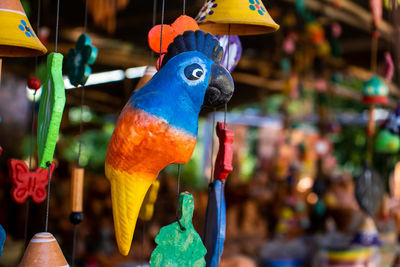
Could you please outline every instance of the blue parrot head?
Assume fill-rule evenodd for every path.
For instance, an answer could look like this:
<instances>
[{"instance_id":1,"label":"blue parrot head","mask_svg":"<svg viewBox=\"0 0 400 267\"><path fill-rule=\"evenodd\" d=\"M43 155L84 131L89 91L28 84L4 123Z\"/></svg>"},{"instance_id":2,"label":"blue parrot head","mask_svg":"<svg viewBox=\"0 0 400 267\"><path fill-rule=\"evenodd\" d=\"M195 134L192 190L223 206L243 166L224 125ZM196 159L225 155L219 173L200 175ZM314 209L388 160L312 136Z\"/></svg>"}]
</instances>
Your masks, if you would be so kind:
<instances>
[{"instance_id":1,"label":"blue parrot head","mask_svg":"<svg viewBox=\"0 0 400 267\"><path fill-rule=\"evenodd\" d=\"M191 31L187 31L182 35L177 36L174 40L174 42L169 45L167 54L164 56L160 70L163 73L163 68L167 69L169 73L176 73L185 86L184 87L193 103L201 106L216 107L227 103L232 97L234 90L234 84L230 74L220 63L223 55L223 51L217 39L210 34L206 34L199 30L195 32Z\"/></svg>"}]
</instances>

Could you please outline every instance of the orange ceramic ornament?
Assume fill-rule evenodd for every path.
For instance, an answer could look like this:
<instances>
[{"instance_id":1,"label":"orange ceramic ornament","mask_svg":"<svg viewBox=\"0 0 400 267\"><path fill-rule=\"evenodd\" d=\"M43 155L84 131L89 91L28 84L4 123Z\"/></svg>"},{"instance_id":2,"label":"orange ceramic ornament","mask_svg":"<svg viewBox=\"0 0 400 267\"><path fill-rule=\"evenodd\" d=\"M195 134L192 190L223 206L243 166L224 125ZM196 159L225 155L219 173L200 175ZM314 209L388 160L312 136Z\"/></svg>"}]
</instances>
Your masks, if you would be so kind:
<instances>
[{"instance_id":1,"label":"orange ceramic ornament","mask_svg":"<svg viewBox=\"0 0 400 267\"><path fill-rule=\"evenodd\" d=\"M194 19L186 15L182 15L176 19L171 25L166 24L154 26L148 33L148 42L150 47L154 52L164 54L167 52L168 46L172 43L176 36L183 34L186 31L195 31L200 29L197 23ZM162 35L162 40L160 39ZM159 48L161 44L161 49ZM157 64L158 69L159 64Z\"/></svg>"},{"instance_id":2,"label":"orange ceramic ornament","mask_svg":"<svg viewBox=\"0 0 400 267\"><path fill-rule=\"evenodd\" d=\"M66 260L57 241L51 233L45 232L37 233L31 240L19 265L19 267L44 267L48 266L55 267L70 267Z\"/></svg>"}]
</instances>

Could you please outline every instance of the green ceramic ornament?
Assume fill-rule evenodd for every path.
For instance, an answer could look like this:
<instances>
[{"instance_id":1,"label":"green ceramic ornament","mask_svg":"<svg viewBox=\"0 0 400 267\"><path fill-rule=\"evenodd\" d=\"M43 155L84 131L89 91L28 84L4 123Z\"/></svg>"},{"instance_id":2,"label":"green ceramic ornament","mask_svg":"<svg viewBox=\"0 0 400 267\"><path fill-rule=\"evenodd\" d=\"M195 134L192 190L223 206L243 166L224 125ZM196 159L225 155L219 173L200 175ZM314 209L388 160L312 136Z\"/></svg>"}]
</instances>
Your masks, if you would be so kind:
<instances>
[{"instance_id":1,"label":"green ceramic ornament","mask_svg":"<svg viewBox=\"0 0 400 267\"><path fill-rule=\"evenodd\" d=\"M82 34L77 41L76 48L70 50L67 56L66 61L66 65L69 71L68 76L70 83L76 87L79 85L85 85L92 71L90 66L94 63L97 57L98 52L97 48L91 45L91 41L90 37L86 34Z\"/></svg>"},{"instance_id":2,"label":"green ceramic ornament","mask_svg":"<svg viewBox=\"0 0 400 267\"><path fill-rule=\"evenodd\" d=\"M152 267L168 266L171 267L191 266L196 267L205 266L206 263L204 258L207 252L205 246L204 246L200 237L193 227L192 220L194 208L194 202L193 197L188 191L180 194L179 202L180 204L180 212L181 216L180 219L181 227L178 222L176 222L162 228L154 241L158 244L152 254L150 263Z\"/></svg>"},{"instance_id":3,"label":"green ceramic ornament","mask_svg":"<svg viewBox=\"0 0 400 267\"><path fill-rule=\"evenodd\" d=\"M389 90L385 83L377 76L373 76L370 80L365 83L363 87L363 102L367 104L384 104L388 102L388 98Z\"/></svg>"},{"instance_id":4,"label":"green ceramic ornament","mask_svg":"<svg viewBox=\"0 0 400 267\"><path fill-rule=\"evenodd\" d=\"M375 148L377 152L381 153L394 154L399 152L400 148L400 140L398 136L385 129L379 133L375 142Z\"/></svg>"},{"instance_id":5,"label":"green ceramic ornament","mask_svg":"<svg viewBox=\"0 0 400 267\"><path fill-rule=\"evenodd\" d=\"M39 168L47 168L46 162L52 163L53 157L58 136L63 112L66 100L65 95L65 88L62 73L63 55L59 53L50 53L47 58L47 77L46 81L43 85L38 117L37 137Z\"/></svg>"}]
</instances>

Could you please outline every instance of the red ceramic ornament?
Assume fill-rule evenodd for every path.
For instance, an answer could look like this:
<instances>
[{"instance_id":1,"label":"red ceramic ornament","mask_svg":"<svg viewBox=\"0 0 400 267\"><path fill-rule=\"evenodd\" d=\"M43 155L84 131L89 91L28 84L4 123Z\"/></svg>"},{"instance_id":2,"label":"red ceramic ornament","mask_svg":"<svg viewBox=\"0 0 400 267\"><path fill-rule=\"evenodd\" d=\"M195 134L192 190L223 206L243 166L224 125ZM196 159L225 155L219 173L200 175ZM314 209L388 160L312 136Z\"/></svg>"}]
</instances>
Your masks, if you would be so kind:
<instances>
[{"instance_id":1,"label":"red ceramic ornament","mask_svg":"<svg viewBox=\"0 0 400 267\"><path fill-rule=\"evenodd\" d=\"M214 177L216 180L225 181L229 174L233 169L232 163L233 153L233 146L234 132L228 128L228 125L226 125L222 122L217 122L216 132L219 139L219 149L216 160L215 164Z\"/></svg>"},{"instance_id":2,"label":"red ceramic ornament","mask_svg":"<svg viewBox=\"0 0 400 267\"><path fill-rule=\"evenodd\" d=\"M2 154L3 150L1 146L0 147L0 157Z\"/></svg>"},{"instance_id":3,"label":"red ceramic ornament","mask_svg":"<svg viewBox=\"0 0 400 267\"><path fill-rule=\"evenodd\" d=\"M31 197L34 202L38 204L44 201L47 196L47 192L46 187L48 184L48 168L46 169L39 168L31 172L28 167L23 161L15 159L8 159L9 170L9 174L13 181L13 186L11 190L11 194L15 202L19 203L21 204L25 202L28 197ZM50 167L50 175L52 176L55 167L55 163L53 162Z\"/></svg>"},{"instance_id":4,"label":"red ceramic ornament","mask_svg":"<svg viewBox=\"0 0 400 267\"><path fill-rule=\"evenodd\" d=\"M27 84L29 89L35 90L36 91L40 89L42 85L39 79L34 77L33 78L29 78Z\"/></svg>"}]
</instances>

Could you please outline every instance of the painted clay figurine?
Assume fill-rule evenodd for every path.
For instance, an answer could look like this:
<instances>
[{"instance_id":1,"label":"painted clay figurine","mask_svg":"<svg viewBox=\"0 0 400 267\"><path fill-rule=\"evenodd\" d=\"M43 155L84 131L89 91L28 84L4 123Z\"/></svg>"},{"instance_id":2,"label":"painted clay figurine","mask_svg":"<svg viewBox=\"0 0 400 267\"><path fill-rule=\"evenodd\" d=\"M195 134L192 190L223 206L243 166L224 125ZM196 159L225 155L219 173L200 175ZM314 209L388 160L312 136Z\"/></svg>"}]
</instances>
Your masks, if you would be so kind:
<instances>
[{"instance_id":1,"label":"painted clay figurine","mask_svg":"<svg viewBox=\"0 0 400 267\"><path fill-rule=\"evenodd\" d=\"M157 245L156 249L153 251L150 262L150 267L163 267L161 266L178 267L185 266L200 267L205 266L205 262L204 257L206 253L206 249L203 244L200 237L193 227L192 220L194 208L194 203L193 196L188 192L184 192L180 194L179 202L180 212L180 220L162 228L156 237L155 241Z\"/></svg>"},{"instance_id":2,"label":"painted clay figurine","mask_svg":"<svg viewBox=\"0 0 400 267\"><path fill-rule=\"evenodd\" d=\"M232 78L229 73L220 63L222 55L222 49L214 37L201 31L187 31L182 35L177 36L164 57L160 69L147 84L133 94L121 113L108 147L105 165L105 173L111 184L111 191L114 221L117 242L121 253L126 256L129 252L137 219L144 197L150 186L157 177L160 170L170 164L187 163L191 157L195 146L198 127L198 118L202 105L215 107L228 103L233 93L234 87Z\"/></svg>"}]
</instances>

